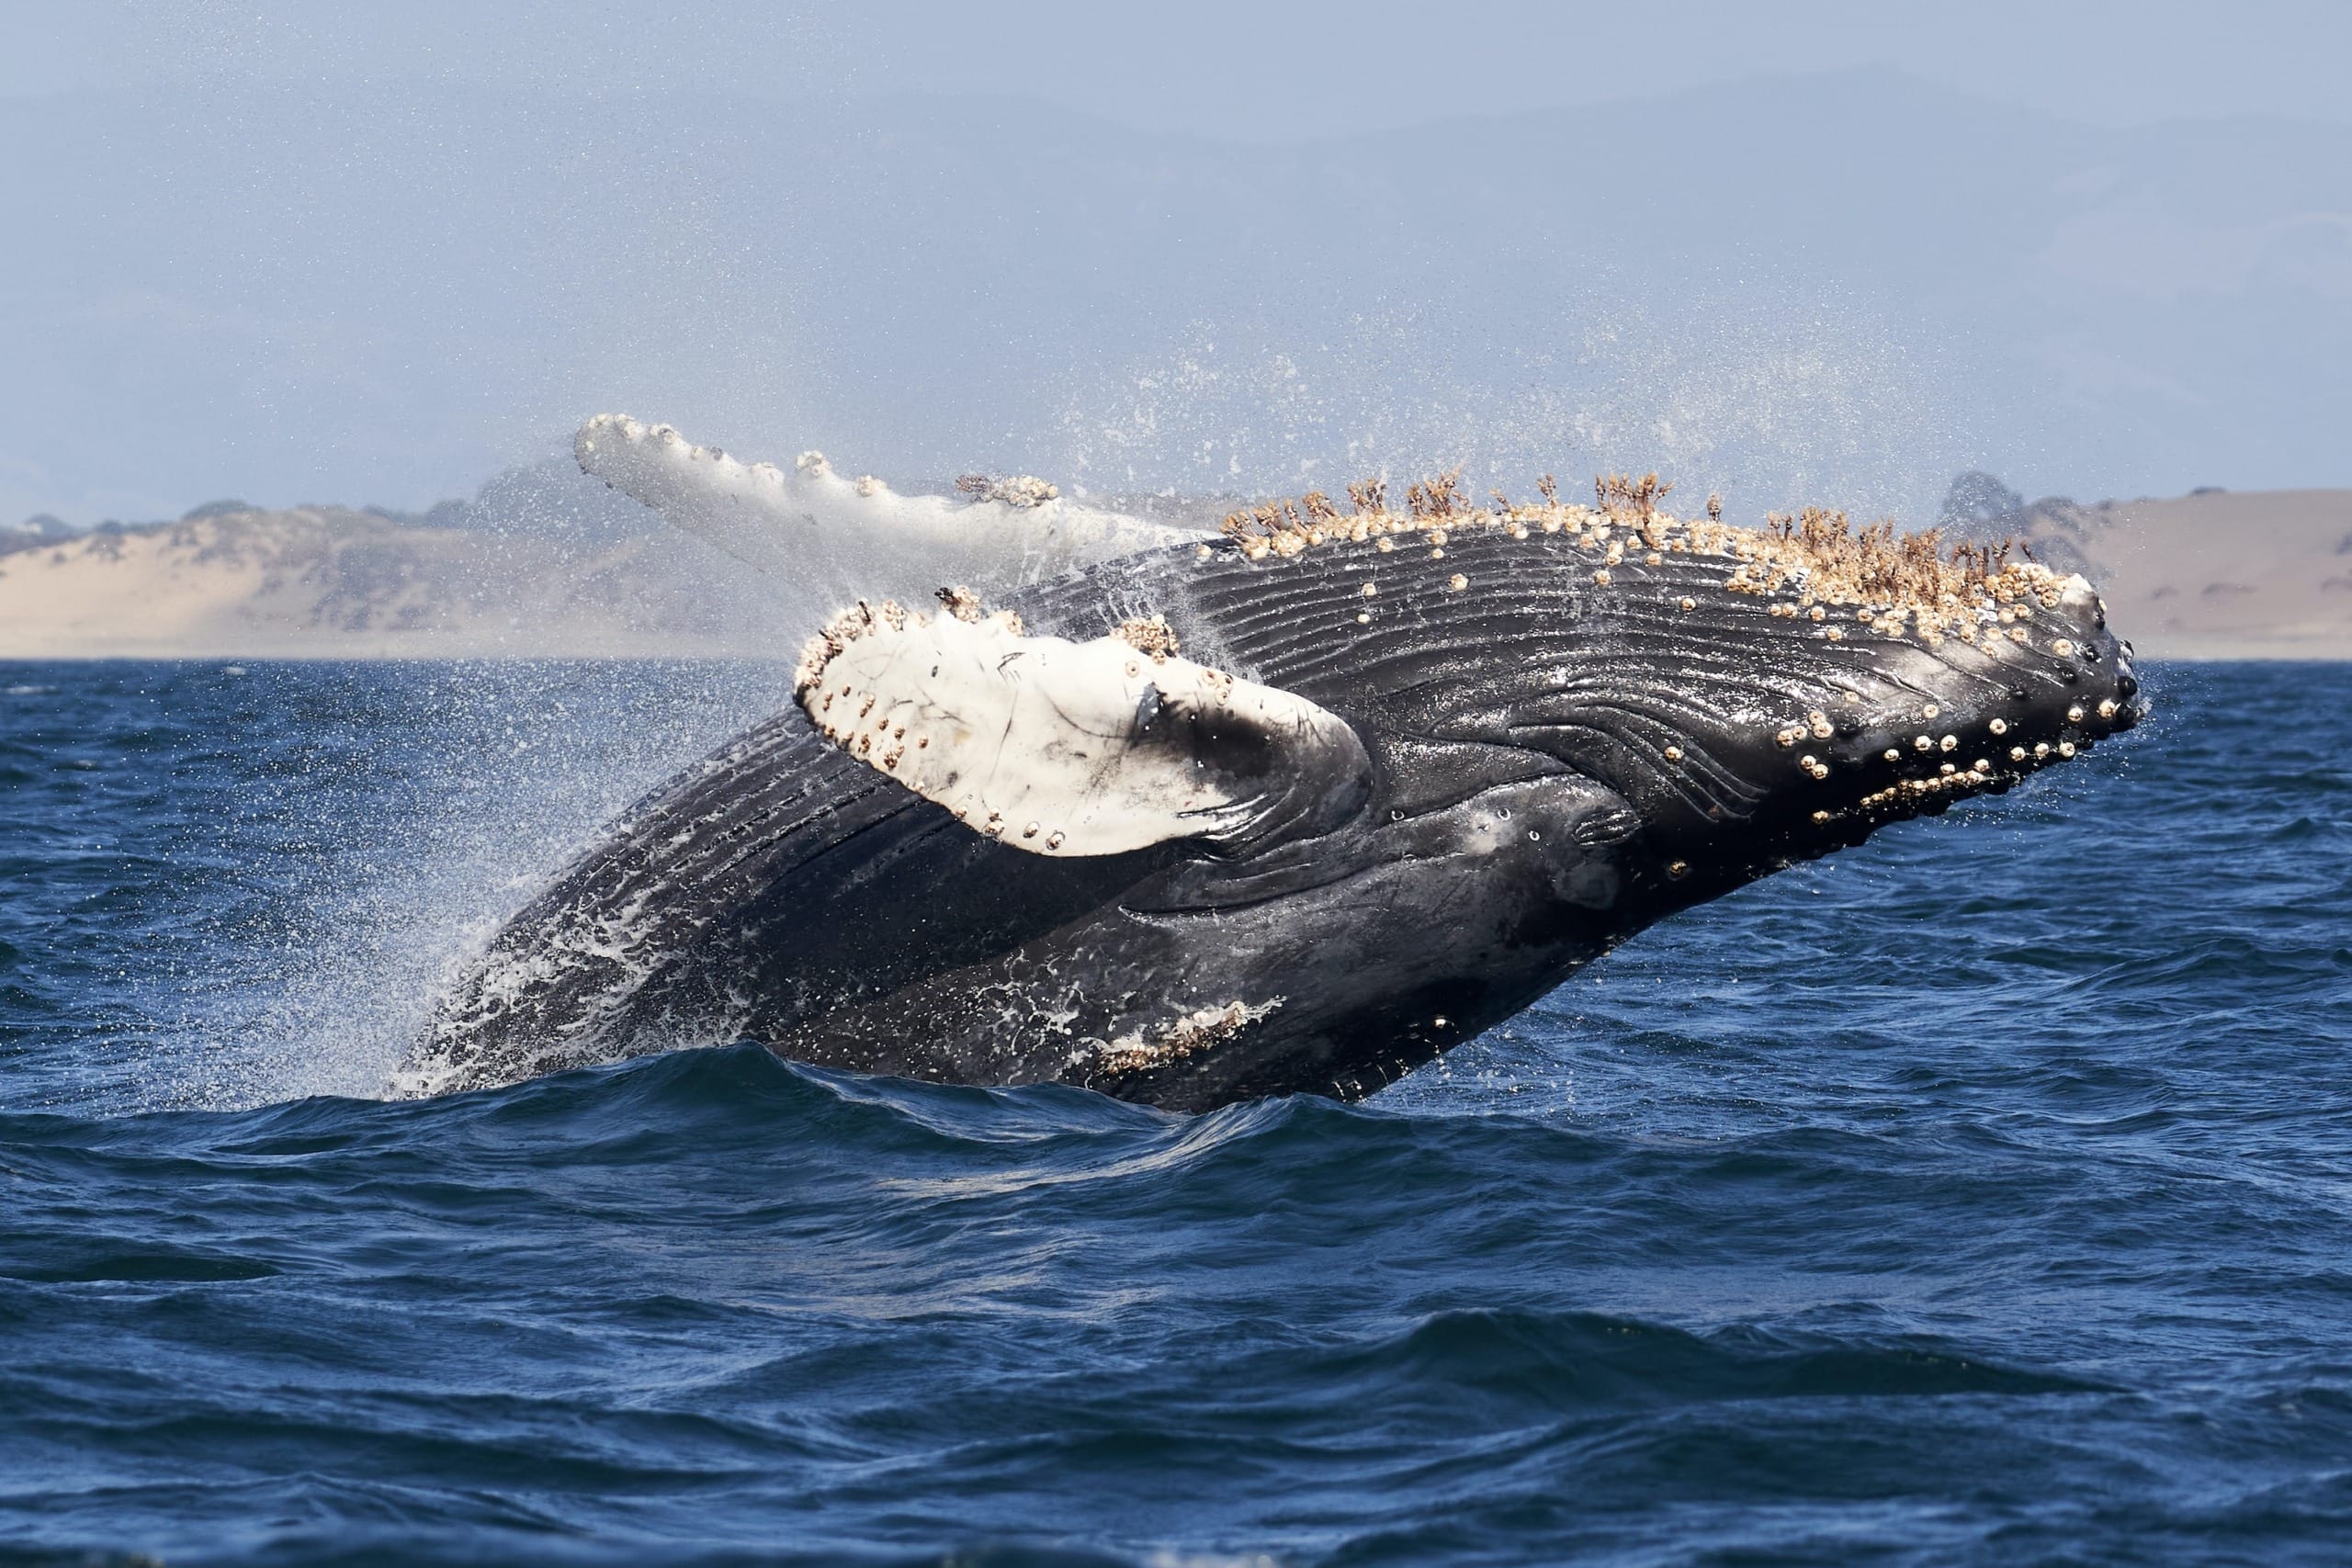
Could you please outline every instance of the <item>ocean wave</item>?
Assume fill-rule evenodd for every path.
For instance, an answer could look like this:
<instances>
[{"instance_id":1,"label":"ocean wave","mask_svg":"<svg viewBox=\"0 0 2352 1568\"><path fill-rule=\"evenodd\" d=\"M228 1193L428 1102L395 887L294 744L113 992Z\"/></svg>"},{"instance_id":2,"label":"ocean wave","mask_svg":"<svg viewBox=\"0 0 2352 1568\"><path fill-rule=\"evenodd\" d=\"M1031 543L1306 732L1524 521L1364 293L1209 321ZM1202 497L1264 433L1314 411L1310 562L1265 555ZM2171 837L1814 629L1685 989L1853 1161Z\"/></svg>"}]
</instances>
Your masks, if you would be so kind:
<instances>
[{"instance_id":1,"label":"ocean wave","mask_svg":"<svg viewBox=\"0 0 2352 1568\"><path fill-rule=\"evenodd\" d=\"M2352 733L2309 718L2352 708L2352 679L2329 670L2167 671L2158 724L2052 791L2037 785L1770 880L1644 934L1516 1021L1360 1106L1295 1097L1180 1117L1059 1087L962 1089L797 1067L751 1043L646 1057L474 1093L395 1100L383 1090L446 964L662 756L632 739L680 701L674 673L578 670L471 674L258 665L243 682L165 669L51 670L0 747L0 1561L1050 1563L2331 1559L2352 1518L2340 1453L2352 1450L2352 1166L2343 1044L2352 1032Z\"/></svg>"}]
</instances>

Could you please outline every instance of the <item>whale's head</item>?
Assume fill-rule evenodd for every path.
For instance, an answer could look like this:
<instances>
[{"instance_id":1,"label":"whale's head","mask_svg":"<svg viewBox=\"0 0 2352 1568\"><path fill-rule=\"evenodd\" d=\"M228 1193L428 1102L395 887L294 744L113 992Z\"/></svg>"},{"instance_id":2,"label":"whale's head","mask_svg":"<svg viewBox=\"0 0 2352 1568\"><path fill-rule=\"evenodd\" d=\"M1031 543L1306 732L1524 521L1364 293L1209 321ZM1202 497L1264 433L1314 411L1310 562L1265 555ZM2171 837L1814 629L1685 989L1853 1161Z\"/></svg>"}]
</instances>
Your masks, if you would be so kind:
<instances>
[{"instance_id":1,"label":"whale's head","mask_svg":"<svg viewBox=\"0 0 2352 1568\"><path fill-rule=\"evenodd\" d=\"M1239 552L1267 574L1250 589L1270 630L1251 650L1283 657L1288 679L1302 661L1272 639L1302 640L1324 620L1326 656L1301 688L1378 730L1439 743L1429 766L1440 772L1517 755L1593 780L1623 801L1629 830L1612 851L1624 883L1615 910L1635 923L1861 840L1881 827L2006 791L2137 723L2144 709L2128 644L2119 640L2090 582L2041 567L2020 550L1853 527L1834 513L1776 517L1756 529L1675 519L1636 499L1616 510L1555 506L1325 525L1326 539L1300 547L1297 534L1244 536ZM1285 596L1273 584L1288 574L1301 585Z\"/></svg>"},{"instance_id":2,"label":"whale's head","mask_svg":"<svg viewBox=\"0 0 2352 1568\"><path fill-rule=\"evenodd\" d=\"M1531 692L1520 732L1558 756L1572 756L1625 797L1645 823L1635 870L1654 908L1680 908L1787 865L1859 843L1882 828L2012 789L2139 723L2146 708L2129 648L2109 627L2101 597L2085 578L2023 566L1985 571L1964 562L1954 592L1931 608L1826 581L1818 570L1758 592L1719 592L1713 604L1686 613L1637 639L1647 672L1625 668L1616 701L1553 709Z\"/></svg>"}]
</instances>

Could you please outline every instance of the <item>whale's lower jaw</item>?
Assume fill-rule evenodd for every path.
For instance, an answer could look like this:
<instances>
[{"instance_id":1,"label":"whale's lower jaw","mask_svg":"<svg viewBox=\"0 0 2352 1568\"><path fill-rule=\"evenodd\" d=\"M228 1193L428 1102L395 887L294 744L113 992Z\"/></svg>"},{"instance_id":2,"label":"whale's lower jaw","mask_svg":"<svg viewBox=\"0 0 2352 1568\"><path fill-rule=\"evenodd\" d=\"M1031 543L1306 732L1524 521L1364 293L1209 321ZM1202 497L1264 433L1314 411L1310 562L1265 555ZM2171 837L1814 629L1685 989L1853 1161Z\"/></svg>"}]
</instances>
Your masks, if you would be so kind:
<instances>
[{"instance_id":1,"label":"whale's lower jaw","mask_svg":"<svg viewBox=\"0 0 2352 1568\"><path fill-rule=\"evenodd\" d=\"M1247 722L1337 727L1327 741L1220 752L1219 810L1254 800L1227 838L1127 813L1100 845L957 818L955 769L893 777L892 750L955 737L954 709L1027 656L1012 632L967 676L868 659L845 683L808 682L804 706L832 694L854 711L824 731L795 707L660 789L502 932L435 1016L403 1080L414 1091L495 1082L646 1050L752 1037L788 1055L843 1067L982 1085L1057 1080L1182 1110L1284 1090L1361 1096L1524 1007L1589 959L1662 917L1901 820L2007 789L2136 721L2137 683L2088 587L2040 572L1985 579L1984 599L1928 614L1835 601L1727 547L1614 554L1589 524L1581 532L1502 525L1339 535L1307 547L1188 546L1103 562L1012 601L1027 632L1077 649L1148 621L1184 661L1279 695ZM1117 716L1062 702L1065 749ZM1148 651L1111 657L1102 680L1150 686ZM1069 767L1040 752L1022 764L1027 800ZM1019 700L1002 708L1007 756L1023 759ZM1309 757L1332 778L1302 795L1287 771ZM1197 745L1224 723L1213 706L1170 745Z\"/></svg>"}]
</instances>

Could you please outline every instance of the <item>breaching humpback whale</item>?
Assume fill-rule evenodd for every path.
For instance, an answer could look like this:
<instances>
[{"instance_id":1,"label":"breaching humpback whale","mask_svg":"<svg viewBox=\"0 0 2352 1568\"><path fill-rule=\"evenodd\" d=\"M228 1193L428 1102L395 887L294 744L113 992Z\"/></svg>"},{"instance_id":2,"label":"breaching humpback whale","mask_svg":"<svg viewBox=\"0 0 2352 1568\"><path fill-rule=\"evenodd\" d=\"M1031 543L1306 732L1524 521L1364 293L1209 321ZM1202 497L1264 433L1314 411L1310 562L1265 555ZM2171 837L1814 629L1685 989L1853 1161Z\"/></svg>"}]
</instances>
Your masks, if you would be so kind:
<instances>
[{"instance_id":1,"label":"breaching humpback whale","mask_svg":"<svg viewBox=\"0 0 2352 1568\"><path fill-rule=\"evenodd\" d=\"M1062 1081L1164 1107L1194 1110L1287 1090L1361 1098L1528 1006L1584 964L1665 916L1973 795L2002 792L2141 716L2138 682L2089 583L1999 551L1810 512L1748 528L1668 513L1656 480L1599 480L1592 502L1468 503L1450 476L1410 487L1400 511L1379 482L1235 513L1214 538L1085 508L1031 480L967 483L973 500L903 496L806 457L793 471L747 466L661 429L605 416L580 433L582 465L762 569L787 571L809 528L853 533L876 586L808 643L792 705L653 791L509 922L448 991L401 1077L414 1092L499 1083L658 1048L751 1039L810 1064L976 1085ZM1021 552L1026 577L990 603L936 567L1001 558Z\"/></svg>"}]
</instances>

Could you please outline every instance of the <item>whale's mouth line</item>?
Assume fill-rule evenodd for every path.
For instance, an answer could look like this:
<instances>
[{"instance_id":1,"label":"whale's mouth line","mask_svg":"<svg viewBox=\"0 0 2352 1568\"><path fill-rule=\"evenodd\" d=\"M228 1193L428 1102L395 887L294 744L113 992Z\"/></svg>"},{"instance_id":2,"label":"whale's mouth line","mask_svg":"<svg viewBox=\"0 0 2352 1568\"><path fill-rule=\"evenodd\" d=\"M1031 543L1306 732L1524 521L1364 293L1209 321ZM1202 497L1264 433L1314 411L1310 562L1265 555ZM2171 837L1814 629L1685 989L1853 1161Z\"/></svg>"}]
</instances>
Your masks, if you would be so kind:
<instances>
[{"instance_id":1,"label":"whale's mouth line","mask_svg":"<svg viewBox=\"0 0 2352 1568\"><path fill-rule=\"evenodd\" d=\"M1657 859L1682 881L1697 866L1772 866L1853 844L1879 827L1940 812L1958 801L2005 792L2142 722L2149 708L2124 653L2096 629L2059 656L2024 649L2005 637L1992 651L1950 637L1933 650L1863 632L1838 649L1838 663L1815 663L1818 642L1776 645L1808 655L1774 670L1775 637L1758 622L1753 637L1716 642L1717 657L1696 675L1701 689L1625 690L1627 680L1591 671L1555 689L1534 680L1535 694L1503 730L1509 743L1560 761L1641 804ZM1710 697L1709 671L1718 672L1727 690ZM1674 679L1687 683L1693 672L1678 665Z\"/></svg>"}]
</instances>

